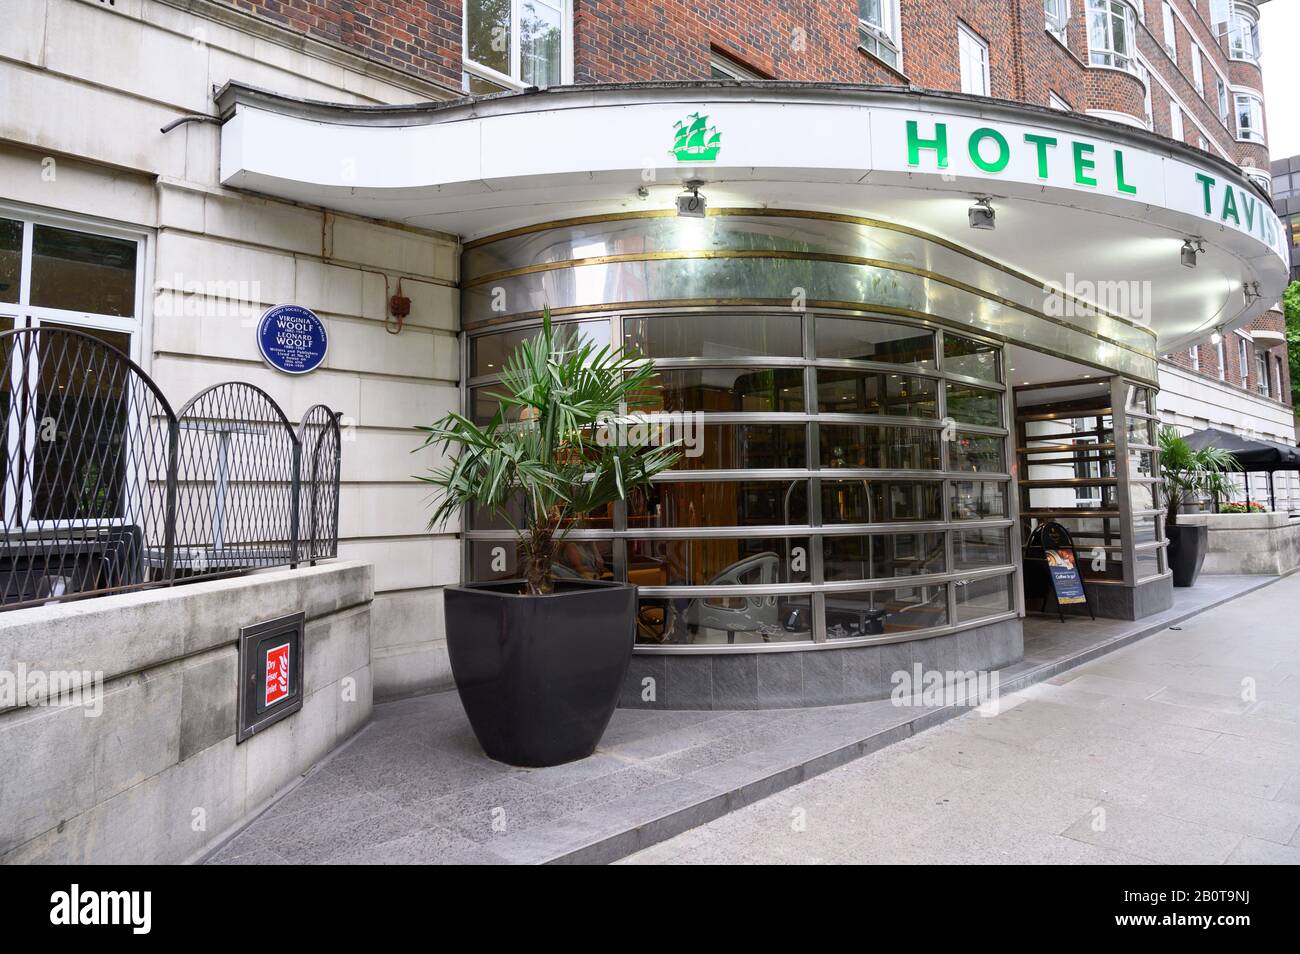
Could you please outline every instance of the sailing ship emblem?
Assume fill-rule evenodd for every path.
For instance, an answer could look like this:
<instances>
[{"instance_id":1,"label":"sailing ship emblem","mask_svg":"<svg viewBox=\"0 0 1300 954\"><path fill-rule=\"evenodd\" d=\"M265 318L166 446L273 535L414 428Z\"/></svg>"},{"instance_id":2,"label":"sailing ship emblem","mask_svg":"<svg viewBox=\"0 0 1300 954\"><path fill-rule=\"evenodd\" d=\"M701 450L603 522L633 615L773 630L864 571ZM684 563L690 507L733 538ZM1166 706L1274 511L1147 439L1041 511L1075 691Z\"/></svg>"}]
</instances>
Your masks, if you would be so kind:
<instances>
[{"instance_id":1,"label":"sailing ship emblem","mask_svg":"<svg viewBox=\"0 0 1300 954\"><path fill-rule=\"evenodd\" d=\"M716 128L707 126L708 116L694 113L674 125L674 144L671 152L678 161L698 162L716 160L721 147L720 136Z\"/></svg>"}]
</instances>

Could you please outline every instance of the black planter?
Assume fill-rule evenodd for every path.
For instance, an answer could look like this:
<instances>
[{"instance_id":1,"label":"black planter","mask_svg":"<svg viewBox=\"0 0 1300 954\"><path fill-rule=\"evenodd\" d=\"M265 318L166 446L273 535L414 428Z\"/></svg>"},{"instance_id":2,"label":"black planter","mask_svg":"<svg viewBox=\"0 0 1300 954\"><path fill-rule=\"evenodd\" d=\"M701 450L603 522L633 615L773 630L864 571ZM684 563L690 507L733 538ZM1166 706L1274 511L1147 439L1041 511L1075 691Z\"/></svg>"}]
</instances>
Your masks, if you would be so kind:
<instances>
[{"instance_id":1,"label":"black planter","mask_svg":"<svg viewBox=\"0 0 1300 954\"><path fill-rule=\"evenodd\" d=\"M1203 524L1197 525L1166 525L1166 535L1169 542L1167 553L1175 587L1189 587L1194 584L1201 571L1207 549L1208 537L1208 526Z\"/></svg>"},{"instance_id":2,"label":"black planter","mask_svg":"<svg viewBox=\"0 0 1300 954\"><path fill-rule=\"evenodd\" d=\"M615 709L632 652L635 635L636 586L628 584L580 580L557 581L554 593L544 596L520 595L520 580L446 588L445 599L449 655L457 689L474 732L488 757L513 765L534 767L555 765L586 757L594 751Z\"/></svg>"}]
</instances>

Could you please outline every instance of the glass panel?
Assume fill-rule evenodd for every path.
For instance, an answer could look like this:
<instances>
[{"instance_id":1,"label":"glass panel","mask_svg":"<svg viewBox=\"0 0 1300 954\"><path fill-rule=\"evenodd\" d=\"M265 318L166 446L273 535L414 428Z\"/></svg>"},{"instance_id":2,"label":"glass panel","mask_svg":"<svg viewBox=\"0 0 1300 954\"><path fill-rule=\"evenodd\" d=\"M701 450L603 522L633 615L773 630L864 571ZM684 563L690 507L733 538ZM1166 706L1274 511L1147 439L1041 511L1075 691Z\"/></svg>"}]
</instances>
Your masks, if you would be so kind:
<instances>
[{"instance_id":1,"label":"glass panel","mask_svg":"<svg viewBox=\"0 0 1300 954\"><path fill-rule=\"evenodd\" d=\"M706 357L717 358L746 357L802 357L803 349L800 317L796 315L686 315L631 318L624 320L625 346L643 356L651 358Z\"/></svg>"},{"instance_id":2,"label":"glass panel","mask_svg":"<svg viewBox=\"0 0 1300 954\"><path fill-rule=\"evenodd\" d=\"M823 538L824 576L827 582L892 578L945 572L946 558L944 534L939 532L919 532L915 533L827 537Z\"/></svg>"},{"instance_id":3,"label":"glass panel","mask_svg":"<svg viewBox=\"0 0 1300 954\"><path fill-rule=\"evenodd\" d=\"M542 87L561 84L562 35L561 14L559 10L539 0L523 0L520 10L521 14L520 29L522 81L527 84Z\"/></svg>"},{"instance_id":4,"label":"glass panel","mask_svg":"<svg viewBox=\"0 0 1300 954\"><path fill-rule=\"evenodd\" d=\"M1010 577L1002 576L955 583L957 623L963 623L1007 612L1012 609L1011 594L1009 583Z\"/></svg>"},{"instance_id":5,"label":"glass panel","mask_svg":"<svg viewBox=\"0 0 1300 954\"><path fill-rule=\"evenodd\" d=\"M812 616L811 597L806 595L754 596L745 597L641 598L638 609L637 640L643 644L755 644L812 640Z\"/></svg>"},{"instance_id":6,"label":"glass panel","mask_svg":"<svg viewBox=\"0 0 1300 954\"><path fill-rule=\"evenodd\" d=\"M89 520L120 516L127 458L128 396L124 374L104 374L73 381L72 356L63 354L62 347L79 348L78 344L56 336L38 335L39 378L36 397L36 421L54 421L53 437L34 442L32 517L37 520ZM43 322L42 328L69 328L89 335L129 355L131 342L128 334Z\"/></svg>"},{"instance_id":7,"label":"glass panel","mask_svg":"<svg viewBox=\"0 0 1300 954\"><path fill-rule=\"evenodd\" d=\"M946 410L948 417L957 422L994 427L1002 426L1001 408L1003 395L999 392L955 382L947 382L946 386Z\"/></svg>"},{"instance_id":8,"label":"glass panel","mask_svg":"<svg viewBox=\"0 0 1300 954\"><path fill-rule=\"evenodd\" d=\"M937 418L936 383L933 379L904 374L821 368L817 372L817 394L819 411L827 413L879 414L927 418Z\"/></svg>"},{"instance_id":9,"label":"glass panel","mask_svg":"<svg viewBox=\"0 0 1300 954\"><path fill-rule=\"evenodd\" d=\"M680 539L628 540L628 581L641 586L769 585L783 583L807 583L809 579L809 538L792 538Z\"/></svg>"},{"instance_id":10,"label":"glass panel","mask_svg":"<svg viewBox=\"0 0 1300 954\"><path fill-rule=\"evenodd\" d=\"M748 480L744 481L703 481L655 482L645 491L633 491L628 500L628 527L632 529L654 528L803 525L808 523L807 480L775 481Z\"/></svg>"},{"instance_id":11,"label":"glass panel","mask_svg":"<svg viewBox=\"0 0 1300 954\"><path fill-rule=\"evenodd\" d=\"M1135 544L1150 543L1157 542L1159 530L1157 515L1153 514L1134 516L1133 521L1133 537Z\"/></svg>"},{"instance_id":12,"label":"glass panel","mask_svg":"<svg viewBox=\"0 0 1300 954\"><path fill-rule=\"evenodd\" d=\"M490 81L469 72L462 72L462 89L471 95L476 96L487 95L506 91L507 87Z\"/></svg>"},{"instance_id":13,"label":"glass panel","mask_svg":"<svg viewBox=\"0 0 1300 954\"><path fill-rule=\"evenodd\" d=\"M501 402L493 395L501 393L502 389L499 384L489 384L469 389L469 398L472 420L481 426L488 424L501 406ZM518 420L520 412L518 407L511 406L507 408L507 420Z\"/></svg>"},{"instance_id":14,"label":"glass panel","mask_svg":"<svg viewBox=\"0 0 1300 954\"><path fill-rule=\"evenodd\" d=\"M506 75L510 75L511 11L511 0L467 0L465 6L466 28L466 58Z\"/></svg>"},{"instance_id":15,"label":"glass panel","mask_svg":"<svg viewBox=\"0 0 1300 954\"><path fill-rule=\"evenodd\" d=\"M1127 418L1127 432L1129 444L1139 444L1151 446L1155 446L1155 425L1153 421L1137 418Z\"/></svg>"},{"instance_id":16,"label":"glass panel","mask_svg":"<svg viewBox=\"0 0 1300 954\"><path fill-rule=\"evenodd\" d=\"M954 481L951 486L950 499L950 515L953 520L967 520L1003 517L1007 516L1007 489L1005 484L986 481Z\"/></svg>"},{"instance_id":17,"label":"glass panel","mask_svg":"<svg viewBox=\"0 0 1300 954\"><path fill-rule=\"evenodd\" d=\"M569 540L562 543L553 564L553 571L558 578L613 579L613 554L612 541ZM470 543L471 578L476 581L512 579L520 577L521 554L515 541L474 541Z\"/></svg>"},{"instance_id":18,"label":"glass panel","mask_svg":"<svg viewBox=\"0 0 1300 954\"><path fill-rule=\"evenodd\" d=\"M1070 533L1078 552L1078 565L1085 579L1122 579L1121 546L1121 521L1117 515L1112 517L1054 517L1054 521L1065 527ZM1027 539L1032 530L1033 520L1027 517L1022 524L1022 538Z\"/></svg>"},{"instance_id":19,"label":"glass panel","mask_svg":"<svg viewBox=\"0 0 1300 954\"><path fill-rule=\"evenodd\" d=\"M15 303L19 301L20 289L23 222L0 218L0 303Z\"/></svg>"},{"instance_id":20,"label":"glass panel","mask_svg":"<svg viewBox=\"0 0 1300 954\"><path fill-rule=\"evenodd\" d=\"M932 585L861 591L829 593L825 596L828 639L843 639L908 632L946 625L948 621L946 585Z\"/></svg>"},{"instance_id":21,"label":"glass panel","mask_svg":"<svg viewBox=\"0 0 1300 954\"><path fill-rule=\"evenodd\" d=\"M1129 493L1132 510L1152 510L1157 506L1154 485L1134 482L1129 485Z\"/></svg>"},{"instance_id":22,"label":"glass panel","mask_svg":"<svg viewBox=\"0 0 1300 954\"><path fill-rule=\"evenodd\" d=\"M1160 560L1161 547L1136 551L1134 564L1135 580L1140 580L1158 575L1162 572Z\"/></svg>"},{"instance_id":23,"label":"glass panel","mask_svg":"<svg viewBox=\"0 0 1300 954\"><path fill-rule=\"evenodd\" d=\"M953 531L953 549L955 570L970 570L994 566L1003 566L1011 563L1009 540L1009 530L1005 528L974 528L965 530Z\"/></svg>"},{"instance_id":24,"label":"glass panel","mask_svg":"<svg viewBox=\"0 0 1300 954\"><path fill-rule=\"evenodd\" d=\"M520 344L537 336L540 332L540 326L478 336L471 340L471 377L499 374L507 359L513 354ZM608 321L589 321L577 323L556 323L554 327L554 339L557 344L571 347L576 345L579 337L584 338L598 348L610 344L610 326Z\"/></svg>"},{"instance_id":25,"label":"glass panel","mask_svg":"<svg viewBox=\"0 0 1300 954\"><path fill-rule=\"evenodd\" d=\"M968 433L958 431L955 440L949 442L950 468L955 471L1007 473L1007 466L1005 452L1005 441L1002 437Z\"/></svg>"},{"instance_id":26,"label":"glass panel","mask_svg":"<svg viewBox=\"0 0 1300 954\"><path fill-rule=\"evenodd\" d=\"M1000 382L999 359L1000 347L950 334L944 332L944 371L989 381Z\"/></svg>"},{"instance_id":27,"label":"glass panel","mask_svg":"<svg viewBox=\"0 0 1300 954\"><path fill-rule=\"evenodd\" d=\"M807 466L806 426L801 424L710 424L695 428L693 448L684 444L675 468L681 470L757 469L801 469Z\"/></svg>"},{"instance_id":28,"label":"glass panel","mask_svg":"<svg viewBox=\"0 0 1300 954\"><path fill-rule=\"evenodd\" d=\"M902 521L929 521L942 519L941 481L908 481L826 480L822 482L822 520L824 525L882 523Z\"/></svg>"},{"instance_id":29,"label":"glass panel","mask_svg":"<svg viewBox=\"0 0 1300 954\"><path fill-rule=\"evenodd\" d=\"M1136 385L1128 385L1126 392L1126 409L1144 414L1151 414L1151 389Z\"/></svg>"},{"instance_id":30,"label":"glass panel","mask_svg":"<svg viewBox=\"0 0 1300 954\"><path fill-rule=\"evenodd\" d=\"M471 530L511 530L524 524L521 504L517 500L508 507L509 522L495 510L487 509L475 504L469 510L467 528ZM587 515L581 515L569 524L572 529L594 529L613 530L613 514L611 505L606 506Z\"/></svg>"},{"instance_id":31,"label":"glass panel","mask_svg":"<svg viewBox=\"0 0 1300 954\"><path fill-rule=\"evenodd\" d=\"M816 356L820 358L852 359L897 364L910 364L934 367L934 335L929 330L871 320L834 318L818 315L815 320Z\"/></svg>"},{"instance_id":32,"label":"glass panel","mask_svg":"<svg viewBox=\"0 0 1300 954\"><path fill-rule=\"evenodd\" d=\"M653 411L754 412L801 412L805 411L803 370L798 369L710 368L660 369L648 382L650 403L641 405L642 410Z\"/></svg>"},{"instance_id":33,"label":"glass panel","mask_svg":"<svg viewBox=\"0 0 1300 954\"><path fill-rule=\"evenodd\" d=\"M1128 455L1129 459L1129 474L1133 477L1144 477L1148 478L1158 476L1155 469L1155 451L1130 451Z\"/></svg>"},{"instance_id":34,"label":"glass panel","mask_svg":"<svg viewBox=\"0 0 1300 954\"><path fill-rule=\"evenodd\" d=\"M135 312L137 242L38 225L34 232L30 304L40 306L96 314L129 317Z\"/></svg>"},{"instance_id":35,"label":"glass panel","mask_svg":"<svg viewBox=\"0 0 1300 954\"><path fill-rule=\"evenodd\" d=\"M868 425L822 424L820 428L821 462L823 467L833 468L910 469L938 469L940 465L939 442L939 431L928 428L890 425Z\"/></svg>"}]
</instances>

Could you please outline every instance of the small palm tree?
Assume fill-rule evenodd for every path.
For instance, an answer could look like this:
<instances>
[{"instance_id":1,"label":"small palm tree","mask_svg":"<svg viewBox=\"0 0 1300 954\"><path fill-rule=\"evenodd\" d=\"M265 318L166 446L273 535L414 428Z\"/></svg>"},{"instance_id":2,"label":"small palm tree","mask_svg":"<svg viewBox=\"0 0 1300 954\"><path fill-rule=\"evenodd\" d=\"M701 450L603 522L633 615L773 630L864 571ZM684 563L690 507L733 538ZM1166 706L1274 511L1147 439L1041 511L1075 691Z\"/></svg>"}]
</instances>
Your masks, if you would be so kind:
<instances>
[{"instance_id":1,"label":"small palm tree","mask_svg":"<svg viewBox=\"0 0 1300 954\"><path fill-rule=\"evenodd\" d=\"M436 488L430 528L442 526L472 503L498 514L518 535L527 594L540 595L553 591L555 555L568 531L583 516L618 501L674 465L678 456L674 441L636 447L610 438L616 424L653 400L653 389L647 386L654 368L634 355L580 338L555 335L548 307L540 334L520 345L502 368L498 412L484 427L453 411L431 426L418 428L428 434L422 447L457 448L454 458L419 479ZM516 525L510 509L522 505L522 517Z\"/></svg>"},{"instance_id":2,"label":"small palm tree","mask_svg":"<svg viewBox=\"0 0 1300 954\"><path fill-rule=\"evenodd\" d=\"M1217 497L1230 494L1230 486L1226 474L1241 469L1232 453L1222 448L1208 447L1194 450L1175 428L1166 426L1159 433L1161 475L1163 480L1167 506L1167 525L1175 526L1180 507L1191 500L1207 493Z\"/></svg>"}]
</instances>

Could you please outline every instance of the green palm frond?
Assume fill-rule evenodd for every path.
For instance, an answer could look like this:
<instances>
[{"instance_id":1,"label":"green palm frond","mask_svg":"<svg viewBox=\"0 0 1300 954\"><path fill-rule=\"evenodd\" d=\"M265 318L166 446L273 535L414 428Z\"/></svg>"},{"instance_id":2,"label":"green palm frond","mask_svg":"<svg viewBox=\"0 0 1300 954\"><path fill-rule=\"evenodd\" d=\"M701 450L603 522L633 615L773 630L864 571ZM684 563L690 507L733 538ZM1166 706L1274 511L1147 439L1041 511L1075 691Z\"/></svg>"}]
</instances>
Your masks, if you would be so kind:
<instances>
[{"instance_id":1,"label":"green palm frond","mask_svg":"<svg viewBox=\"0 0 1300 954\"><path fill-rule=\"evenodd\" d=\"M1161 475L1164 485L1168 511L1168 523L1175 524L1180 506L1192 499L1203 495L1228 496L1231 492L1231 486L1225 475L1241 469L1235 457L1224 448L1210 447L1194 449L1175 428L1166 426L1159 433Z\"/></svg>"}]
</instances>

